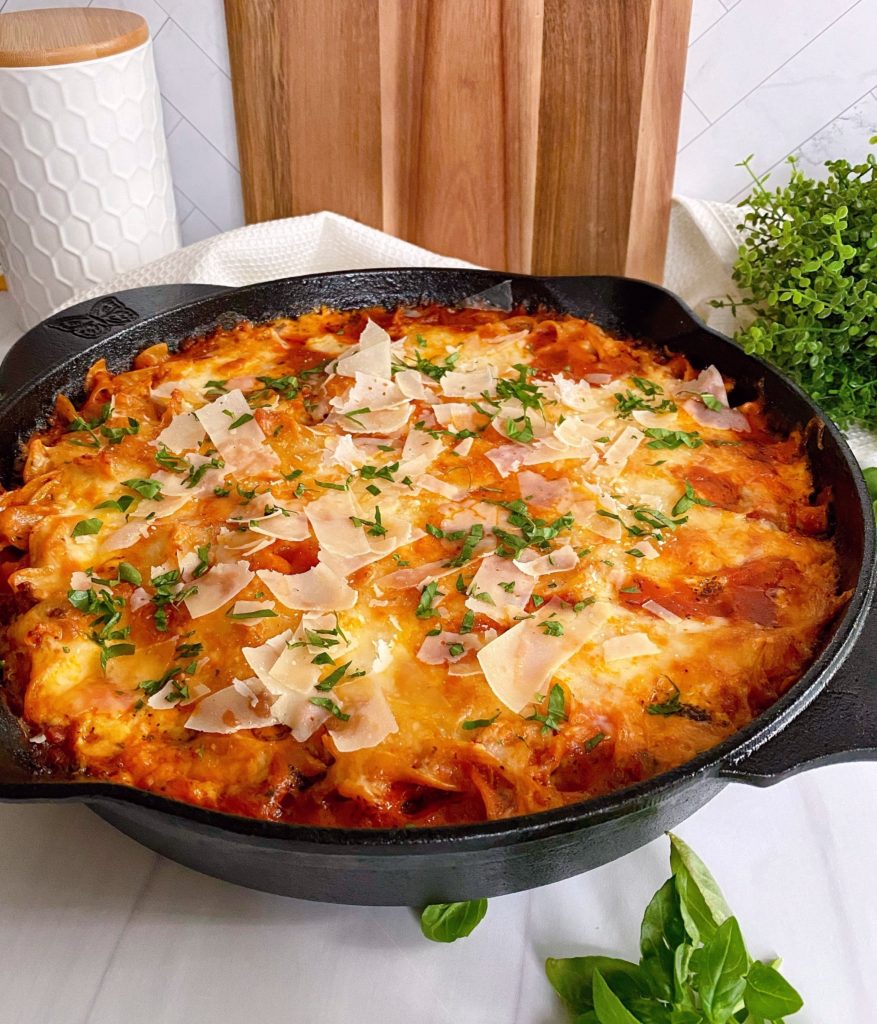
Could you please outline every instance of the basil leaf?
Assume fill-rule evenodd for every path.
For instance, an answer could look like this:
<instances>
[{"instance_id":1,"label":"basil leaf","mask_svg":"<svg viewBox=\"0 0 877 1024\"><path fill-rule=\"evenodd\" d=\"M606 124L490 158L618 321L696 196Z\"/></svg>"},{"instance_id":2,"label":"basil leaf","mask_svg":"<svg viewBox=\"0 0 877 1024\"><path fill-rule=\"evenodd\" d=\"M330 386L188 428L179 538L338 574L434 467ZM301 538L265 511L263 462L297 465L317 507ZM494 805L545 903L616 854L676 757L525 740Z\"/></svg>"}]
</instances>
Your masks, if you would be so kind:
<instances>
[{"instance_id":1,"label":"basil leaf","mask_svg":"<svg viewBox=\"0 0 877 1024\"><path fill-rule=\"evenodd\" d=\"M713 1024L725 1024L742 999L750 962L736 917L728 917L705 944L697 965L696 982L703 1009Z\"/></svg>"},{"instance_id":2,"label":"basil leaf","mask_svg":"<svg viewBox=\"0 0 877 1024\"><path fill-rule=\"evenodd\" d=\"M671 844L670 863L680 903L680 910L687 934L695 941L706 942L726 919L731 916L731 912L714 878L700 859L684 842L673 834L669 834Z\"/></svg>"},{"instance_id":3,"label":"basil leaf","mask_svg":"<svg viewBox=\"0 0 877 1024\"><path fill-rule=\"evenodd\" d=\"M485 916L488 906L486 898L461 902L428 905L421 913L421 930L426 938L438 942L452 942L469 935Z\"/></svg>"},{"instance_id":4,"label":"basil leaf","mask_svg":"<svg viewBox=\"0 0 877 1024\"><path fill-rule=\"evenodd\" d=\"M798 993L776 969L760 961L754 961L747 974L743 996L745 1007L752 1015L763 1018L774 1019L798 1012L803 1007L803 1001Z\"/></svg>"},{"instance_id":5,"label":"basil leaf","mask_svg":"<svg viewBox=\"0 0 877 1024\"><path fill-rule=\"evenodd\" d=\"M675 991L675 1002L684 1009L694 1009L692 993L689 982L691 973L691 960L696 951L693 946L683 943L676 948L674 955L674 966L673 970Z\"/></svg>"},{"instance_id":6,"label":"basil leaf","mask_svg":"<svg viewBox=\"0 0 877 1024\"><path fill-rule=\"evenodd\" d=\"M71 532L71 537L76 538L82 536L93 535L99 533L103 525L102 521L96 518L90 518L77 522L74 526Z\"/></svg>"},{"instance_id":7,"label":"basil leaf","mask_svg":"<svg viewBox=\"0 0 877 1024\"><path fill-rule=\"evenodd\" d=\"M648 994L648 985L638 965L622 959L603 956L586 956L569 958L547 958L545 970L549 981L559 996L567 1002L574 1011L579 1012L594 1009L593 984L595 973L599 971L602 975L623 998L627 999Z\"/></svg>"},{"instance_id":8,"label":"basil leaf","mask_svg":"<svg viewBox=\"0 0 877 1024\"><path fill-rule=\"evenodd\" d=\"M594 1009L600 1024L642 1024L624 1005L608 985L599 970L595 970L593 977L593 991Z\"/></svg>"},{"instance_id":9,"label":"basil leaf","mask_svg":"<svg viewBox=\"0 0 877 1024\"><path fill-rule=\"evenodd\" d=\"M118 564L118 576L121 581L127 582L135 586L139 586L142 582L142 576L140 572L128 562L123 561Z\"/></svg>"},{"instance_id":10,"label":"basil leaf","mask_svg":"<svg viewBox=\"0 0 877 1024\"><path fill-rule=\"evenodd\" d=\"M674 950L685 940L685 930L674 879L670 877L655 894L646 909L640 931L641 965L649 977L652 988L660 998L671 1000L674 971Z\"/></svg>"}]
</instances>

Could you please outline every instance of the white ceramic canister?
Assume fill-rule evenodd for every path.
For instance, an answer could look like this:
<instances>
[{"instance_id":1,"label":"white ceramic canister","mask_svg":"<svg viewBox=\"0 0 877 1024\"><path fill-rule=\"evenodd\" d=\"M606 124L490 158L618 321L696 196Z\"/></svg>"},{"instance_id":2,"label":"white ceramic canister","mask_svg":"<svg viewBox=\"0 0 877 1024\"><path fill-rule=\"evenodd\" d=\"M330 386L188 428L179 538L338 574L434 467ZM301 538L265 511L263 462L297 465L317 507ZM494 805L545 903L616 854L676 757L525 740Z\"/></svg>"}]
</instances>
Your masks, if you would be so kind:
<instances>
[{"instance_id":1,"label":"white ceramic canister","mask_svg":"<svg viewBox=\"0 0 877 1024\"><path fill-rule=\"evenodd\" d=\"M77 291L163 256L179 247L179 233L152 49L145 20L131 12L71 8L0 15L0 261L24 329L64 306Z\"/></svg>"}]
</instances>

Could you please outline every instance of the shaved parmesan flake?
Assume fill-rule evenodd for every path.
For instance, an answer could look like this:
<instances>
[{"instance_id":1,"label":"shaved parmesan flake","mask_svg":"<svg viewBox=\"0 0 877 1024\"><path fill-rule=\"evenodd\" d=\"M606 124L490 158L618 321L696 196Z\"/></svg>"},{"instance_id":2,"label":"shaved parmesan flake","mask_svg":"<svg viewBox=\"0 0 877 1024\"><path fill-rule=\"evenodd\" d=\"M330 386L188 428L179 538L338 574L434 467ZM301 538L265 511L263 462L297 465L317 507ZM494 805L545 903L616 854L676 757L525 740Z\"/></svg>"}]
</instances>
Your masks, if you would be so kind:
<instances>
[{"instance_id":1,"label":"shaved parmesan flake","mask_svg":"<svg viewBox=\"0 0 877 1024\"><path fill-rule=\"evenodd\" d=\"M194 703L211 692L208 686L202 683L191 685L185 684L188 691L188 696L182 696L180 692L180 686L171 680L159 691L147 699L147 705L156 710L169 710L175 707L184 707Z\"/></svg>"},{"instance_id":2,"label":"shaved parmesan flake","mask_svg":"<svg viewBox=\"0 0 877 1024\"><path fill-rule=\"evenodd\" d=\"M577 614L558 601L550 601L536 616L521 621L493 640L478 652L477 657L488 683L499 700L512 711L519 713L534 700L537 693L546 693L550 680L559 667L577 652L602 626L608 616L606 605L594 604ZM541 626L549 617L563 626L562 635L549 635Z\"/></svg>"},{"instance_id":3,"label":"shaved parmesan flake","mask_svg":"<svg viewBox=\"0 0 877 1024\"><path fill-rule=\"evenodd\" d=\"M591 444L597 431L578 416L570 416L565 418L563 422L558 424L554 429L554 436L566 448L585 449L589 454L592 449ZM550 447L554 446L547 442Z\"/></svg>"},{"instance_id":4,"label":"shaved parmesan flake","mask_svg":"<svg viewBox=\"0 0 877 1024\"><path fill-rule=\"evenodd\" d=\"M309 503L305 508L305 514L316 536L321 548L333 554L345 557L365 554L371 551L367 536L363 528L354 524L353 519L363 517L362 510L358 507L349 491L340 491L330 490L318 499Z\"/></svg>"},{"instance_id":5,"label":"shaved parmesan flake","mask_svg":"<svg viewBox=\"0 0 877 1024\"><path fill-rule=\"evenodd\" d=\"M615 467L622 466L639 445L645 435L636 428L629 426L624 428L617 438L606 448L603 454L603 458L606 464Z\"/></svg>"},{"instance_id":6,"label":"shaved parmesan flake","mask_svg":"<svg viewBox=\"0 0 877 1024\"><path fill-rule=\"evenodd\" d=\"M84 571L78 570L71 574L69 585L70 589L75 590L87 590L93 587L97 591L110 589L104 585L94 582Z\"/></svg>"},{"instance_id":7,"label":"shaved parmesan flake","mask_svg":"<svg viewBox=\"0 0 877 1024\"><path fill-rule=\"evenodd\" d=\"M534 465L574 459L582 461L582 472L587 472L598 460L592 444L588 441L577 447L569 446L559 439L550 435L530 445L502 445L486 453L486 457L495 465L501 476L505 477L519 469L521 465Z\"/></svg>"},{"instance_id":8,"label":"shaved parmesan flake","mask_svg":"<svg viewBox=\"0 0 877 1024\"><path fill-rule=\"evenodd\" d=\"M206 456L195 452L186 456L187 461L192 470L184 474L160 470L154 473L151 479L158 481L162 488L162 494L166 497L186 496L193 497L212 495L215 488L222 485L227 471L222 465L216 466L216 461L223 462L215 456Z\"/></svg>"},{"instance_id":9,"label":"shaved parmesan flake","mask_svg":"<svg viewBox=\"0 0 877 1024\"><path fill-rule=\"evenodd\" d=\"M225 462L228 470L239 473L255 475L280 472L279 458L267 442L266 438L242 392L237 389L226 393L196 411L196 415Z\"/></svg>"},{"instance_id":10,"label":"shaved parmesan flake","mask_svg":"<svg viewBox=\"0 0 877 1024\"><path fill-rule=\"evenodd\" d=\"M278 601L286 607L295 610L340 611L350 609L356 604L357 592L323 563L319 564L303 573L288 575L271 570L258 570L257 574Z\"/></svg>"},{"instance_id":11,"label":"shaved parmesan flake","mask_svg":"<svg viewBox=\"0 0 877 1024\"><path fill-rule=\"evenodd\" d=\"M242 681L234 679L232 684L204 698L197 706L185 723L185 727L198 731L220 734L230 734L244 729L259 728L274 724L276 720L264 706L254 688L259 683L258 678Z\"/></svg>"},{"instance_id":12,"label":"shaved parmesan flake","mask_svg":"<svg viewBox=\"0 0 877 1024\"><path fill-rule=\"evenodd\" d=\"M591 404L590 387L587 381L575 381L560 374L554 374L552 378L556 388L558 396L562 404L571 409L578 411L588 408Z\"/></svg>"},{"instance_id":13,"label":"shaved parmesan flake","mask_svg":"<svg viewBox=\"0 0 877 1024\"><path fill-rule=\"evenodd\" d=\"M150 524L145 522L132 522L124 525L104 537L100 538L100 547L107 552L126 549L132 546L146 535L150 528Z\"/></svg>"},{"instance_id":14,"label":"shaved parmesan flake","mask_svg":"<svg viewBox=\"0 0 877 1024\"><path fill-rule=\"evenodd\" d=\"M332 422L337 423L343 430L353 434L375 434L386 435L398 433L407 424L412 408L407 400L404 405L375 411L357 411L356 407L345 413L336 411L332 415Z\"/></svg>"},{"instance_id":15,"label":"shaved parmesan flake","mask_svg":"<svg viewBox=\"0 0 877 1024\"><path fill-rule=\"evenodd\" d=\"M372 662L370 669L371 673L378 674L384 672L391 665L393 658L393 644L388 642L382 638L373 641L375 652L375 657Z\"/></svg>"},{"instance_id":16,"label":"shaved parmesan flake","mask_svg":"<svg viewBox=\"0 0 877 1024\"><path fill-rule=\"evenodd\" d=\"M452 501L458 501L465 497L468 492L468 488L452 484L429 474L424 474L418 478L417 483L418 487L440 495L447 498Z\"/></svg>"},{"instance_id":17,"label":"shaved parmesan flake","mask_svg":"<svg viewBox=\"0 0 877 1024\"><path fill-rule=\"evenodd\" d=\"M478 412L468 403L449 402L435 405L432 411L439 424L456 432L464 430L474 430L478 422Z\"/></svg>"},{"instance_id":18,"label":"shaved parmesan flake","mask_svg":"<svg viewBox=\"0 0 877 1024\"><path fill-rule=\"evenodd\" d=\"M440 386L443 394L447 397L461 397L476 400L484 394L491 396L495 394L496 388L496 377L495 372L491 366L485 365L476 369L468 370L448 371L441 377Z\"/></svg>"},{"instance_id":19,"label":"shaved parmesan flake","mask_svg":"<svg viewBox=\"0 0 877 1024\"><path fill-rule=\"evenodd\" d=\"M422 530L412 530L410 523L404 519L395 519L386 529L386 535L376 538L368 537L369 552L352 556L340 556L324 550L320 552L319 561L328 566L337 576L346 577L367 565L371 564L391 554L398 548L426 535Z\"/></svg>"},{"instance_id":20,"label":"shaved parmesan flake","mask_svg":"<svg viewBox=\"0 0 877 1024\"><path fill-rule=\"evenodd\" d=\"M444 449L443 441L424 431L412 430L407 435L400 457L400 467L405 473L413 475L423 471Z\"/></svg>"},{"instance_id":21,"label":"shaved parmesan flake","mask_svg":"<svg viewBox=\"0 0 877 1024\"><path fill-rule=\"evenodd\" d=\"M129 599L129 606L130 610L135 611L151 603L151 598L148 592L143 587L137 587L132 593Z\"/></svg>"},{"instance_id":22,"label":"shaved parmesan flake","mask_svg":"<svg viewBox=\"0 0 877 1024\"><path fill-rule=\"evenodd\" d=\"M485 453L487 458L492 462L502 477L506 477L511 473L517 471L526 459L529 450L526 445L511 444L498 446Z\"/></svg>"},{"instance_id":23,"label":"shaved parmesan flake","mask_svg":"<svg viewBox=\"0 0 877 1024\"><path fill-rule=\"evenodd\" d=\"M666 429L676 418L663 413L656 413L651 411L638 409L632 411L632 417L639 425L645 428L659 428Z\"/></svg>"},{"instance_id":24,"label":"shaved parmesan flake","mask_svg":"<svg viewBox=\"0 0 877 1024\"><path fill-rule=\"evenodd\" d=\"M369 453L360 449L349 434L343 434L336 438L329 437L326 442L326 446L323 453L322 460L323 465L329 466L336 464L341 466L350 473L354 472L366 462L370 457Z\"/></svg>"},{"instance_id":25,"label":"shaved parmesan flake","mask_svg":"<svg viewBox=\"0 0 877 1024\"><path fill-rule=\"evenodd\" d=\"M352 701L345 697L343 706L346 714L351 715L348 722L335 724L334 720L329 724L328 729L338 751L342 753L375 747L389 735L398 731L398 724L383 692L379 687L374 687L370 696L364 700Z\"/></svg>"},{"instance_id":26,"label":"shaved parmesan flake","mask_svg":"<svg viewBox=\"0 0 877 1024\"><path fill-rule=\"evenodd\" d=\"M192 618L198 618L216 611L232 599L252 580L254 575L246 561L218 563L197 580L197 591L184 602Z\"/></svg>"},{"instance_id":27,"label":"shaved parmesan flake","mask_svg":"<svg viewBox=\"0 0 877 1024\"><path fill-rule=\"evenodd\" d=\"M736 432L748 432L750 428L748 421L744 415L735 409L724 409L720 411L708 409L700 399L691 399L683 403L682 407L699 425L716 429L732 430Z\"/></svg>"},{"instance_id":28,"label":"shaved parmesan flake","mask_svg":"<svg viewBox=\"0 0 877 1024\"><path fill-rule=\"evenodd\" d=\"M354 385L345 395L332 398L329 404L340 413L347 413L366 408L374 412L406 406L409 401L393 381L382 377L366 373L356 372Z\"/></svg>"},{"instance_id":29,"label":"shaved parmesan flake","mask_svg":"<svg viewBox=\"0 0 877 1024\"><path fill-rule=\"evenodd\" d=\"M232 616L237 617L240 621L246 625L255 625L262 622L265 618L270 616L261 615L258 613L273 612L275 605L273 601L260 601L238 600L235 603L231 611Z\"/></svg>"},{"instance_id":30,"label":"shaved parmesan flake","mask_svg":"<svg viewBox=\"0 0 877 1024\"><path fill-rule=\"evenodd\" d=\"M746 417L737 410L730 409L727 393L722 375L713 364L700 372L696 380L678 383L673 390L677 397L691 396L683 404L683 409L700 425L717 429L733 430L737 432L748 432L750 427ZM709 409L700 396L704 394L712 395L724 408L720 410Z\"/></svg>"},{"instance_id":31,"label":"shaved parmesan flake","mask_svg":"<svg viewBox=\"0 0 877 1024\"><path fill-rule=\"evenodd\" d=\"M251 530L221 530L217 537L216 546L216 560L221 563L237 561L242 558L248 558L257 552L269 546L273 542L273 538L267 538Z\"/></svg>"},{"instance_id":32,"label":"shaved parmesan flake","mask_svg":"<svg viewBox=\"0 0 877 1024\"><path fill-rule=\"evenodd\" d=\"M532 549L528 549L523 553L521 558L514 560L514 565L521 571L530 576L537 577L554 573L571 571L577 567L579 560L575 551L569 544L540 557L530 553ZM530 554L530 558L524 559L523 554Z\"/></svg>"},{"instance_id":33,"label":"shaved parmesan flake","mask_svg":"<svg viewBox=\"0 0 877 1024\"><path fill-rule=\"evenodd\" d=\"M376 585L381 591L406 589L419 586L453 573L458 573L460 569L447 566L447 561L443 560L400 569L381 577L376 581Z\"/></svg>"},{"instance_id":34,"label":"shaved parmesan flake","mask_svg":"<svg viewBox=\"0 0 877 1024\"><path fill-rule=\"evenodd\" d=\"M345 377L353 377L359 372L387 379L391 379L391 340L389 334L369 318L357 344L346 351L336 362L335 373Z\"/></svg>"},{"instance_id":35,"label":"shaved parmesan flake","mask_svg":"<svg viewBox=\"0 0 877 1024\"><path fill-rule=\"evenodd\" d=\"M198 400L200 396L201 382L195 379L187 380L166 380L150 390L150 398L162 407L166 406L175 391L179 391L187 400Z\"/></svg>"},{"instance_id":36,"label":"shaved parmesan flake","mask_svg":"<svg viewBox=\"0 0 877 1024\"><path fill-rule=\"evenodd\" d=\"M655 601L650 599L644 602L641 607L661 619L671 624L676 624L682 621L680 616L661 605Z\"/></svg>"},{"instance_id":37,"label":"shaved parmesan flake","mask_svg":"<svg viewBox=\"0 0 877 1024\"><path fill-rule=\"evenodd\" d=\"M305 512L285 510L257 520L250 521L250 530L255 533L263 535L267 537L294 542L300 542L306 540L311 535Z\"/></svg>"},{"instance_id":38,"label":"shaved parmesan flake","mask_svg":"<svg viewBox=\"0 0 877 1024\"><path fill-rule=\"evenodd\" d=\"M649 540L637 540L636 547L646 559L652 559L660 557L660 553Z\"/></svg>"},{"instance_id":39,"label":"shaved parmesan flake","mask_svg":"<svg viewBox=\"0 0 877 1024\"><path fill-rule=\"evenodd\" d=\"M182 580L189 582L194 571L199 566L201 561L199 556L194 550L182 555L177 551L177 561Z\"/></svg>"},{"instance_id":40,"label":"shaved parmesan flake","mask_svg":"<svg viewBox=\"0 0 877 1024\"><path fill-rule=\"evenodd\" d=\"M167 496L160 500L153 500L141 499L129 513L132 518L155 520L164 518L173 515L191 500L194 495L183 495Z\"/></svg>"},{"instance_id":41,"label":"shaved parmesan flake","mask_svg":"<svg viewBox=\"0 0 877 1024\"><path fill-rule=\"evenodd\" d=\"M416 657L425 664L436 665L446 663L454 663L465 657L469 652L480 649L482 645L479 637L475 633L461 634L450 632L443 632L438 635L426 636L417 652ZM457 652L452 654L449 648L453 648Z\"/></svg>"},{"instance_id":42,"label":"shaved parmesan flake","mask_svg":"<svg viewBox=\"0 0 877 1024\"><path fill-rule=\"evenodd\" d=\"M599 536L611 541L617 541L621 539L622 535L622 523L617 520L599 514L595 512L586 519L583 525L592 532Z\"/></svg>"},{"instance_id":43,"label":"shaved parmesan flake","mask_svg":"<svg viewBox=\"0 0 877 1024\"><path fill-rule=\"evenodd\" d=\"M477 613L485 615L497 622L503 624L511 622L515 616L521 614L534 589L534 580L508 560L492 554L483 560L468 589L469 596L465 602L466 607Z\"/></svg>"},{"instance_id":44,"label":"shaved parmesan flake","mask_svg":"<svg viewBox=\"0 0 877 1024\"><path fill-rule=\"evenodd\" d=\"M292 629L288 629L270 638L263 644L258 647L242 647L241 652L250 668L264 685L271 688L272 682L269 672L285 648L287 643L293 635Z\"/></svg>"},{"instance_id":45,"label":"shaved parmesan flake","mask_svg":"<svg viewBox=\"0 0 877 1024\"><path fill-rule=\"evenodd\" d=\"M330 717L330 712L311 703L307 695L294 692L286 692L277 698L272 706L272 713L279 722L289 727L294 738L300 742L304 742L312 736Z\"/></svg>"},{"instance_id":46,"label":"shaved parmesan flake","mask_svg":"<svg viewBox=\"0 0 877 1024\"><path fill-rule=\"evenodd\" d=\"M205 430L194 413L190 412L184 412L173 417L170 422L158 435L153 443L158 446L163 446L174 452L182 452L197 448L205 436Z\"/></svg>"},{"instance_id":47,"label":"shaved parmesan flake","mask_svg":"<svg viewBox=\"0 0 877 1024\"><path fill-rule=\"evenodd\" d=\"M654 644L645 633L632 633L618 636L605 640L602 645L604 660L608 662L619 660L623 660L660 653L660 648Z\"/></svg>"},{"instance_id":48,"label":"shaved parmesan flake","mask_svg":"<svg viewBox=\"0 0 877 1024\"><path fill-rule=\"evenodd\" d=\"M407 398L428 401L432 400L434 396L428 389L431 379L414 369L404 369L394 375L393 379L399 389Z\"/></svg>"},{"instance_id":49,"label":"shaved parmesan flake","mask_svg":"<svg viewBox=\"0 0 877 1024\"><path fill-rule=\"evenodd\" d=\"M475 439L471 437L466 437L455 446L452 450L454 453L462 457L468 457Z\"/></svg>"},{"instance_id":50,"label":"shaved parmesan flake","mask_svg":"<svg viewBox=\"0 0 877 1024\"><path fill-rule=\"evenodd\" d=\"M313 659L319 652L303 642L303 637L300 631L296 632L293 642L299 646L286 645L274 662L268 672L269 678L267 684L274 693L282 694L291 691L303 694L308 693L320 681L321 667L313 663Z\"/></svg>"},{"instance_id":51,"label":"shaved parmesan flake","mask_svg":"<svg viewBox=\"0 0 877 1024\"><path fill-rule=\"evenodd\" d=\"M517 475L517 480L520 491L521 498L529 503L542 507L553 507L568 504L572 496L572 490L568 481L564 478L549 480L534 471L524 470Z\"/></svg>"}]
</instances>

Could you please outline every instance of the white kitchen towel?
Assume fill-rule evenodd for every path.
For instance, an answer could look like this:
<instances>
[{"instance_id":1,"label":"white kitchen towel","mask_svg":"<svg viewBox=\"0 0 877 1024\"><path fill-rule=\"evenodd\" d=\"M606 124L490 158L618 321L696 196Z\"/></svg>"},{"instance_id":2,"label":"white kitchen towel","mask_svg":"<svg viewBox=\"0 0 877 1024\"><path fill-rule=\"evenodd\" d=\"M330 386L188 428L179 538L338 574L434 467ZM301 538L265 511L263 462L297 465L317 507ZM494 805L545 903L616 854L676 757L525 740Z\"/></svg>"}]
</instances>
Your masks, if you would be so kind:
<instances>
[{"instance_id":1,"label":"white kitchen towel","mask_svg":"<svg viewBox=\"0 0 877 1024\"><path fill-rule=\"evenodd\" d=\"M214 236L80 293L75 301L143 285L192 282L238 286L281 277L326 271L394 266L431 266L470 267L474 264L436 254L339 215L325 212L248 226ZM737 226L743 214L736 206L677 197L673 205L665 277L666 286L684 298L694 311L712 327L732 335L735 321L728 310L715 310L708 300L735 293L730 271L741 237ZM862 465L877 465L877 434L854 428L848 438Z\"/></svg>"}]
</instances>

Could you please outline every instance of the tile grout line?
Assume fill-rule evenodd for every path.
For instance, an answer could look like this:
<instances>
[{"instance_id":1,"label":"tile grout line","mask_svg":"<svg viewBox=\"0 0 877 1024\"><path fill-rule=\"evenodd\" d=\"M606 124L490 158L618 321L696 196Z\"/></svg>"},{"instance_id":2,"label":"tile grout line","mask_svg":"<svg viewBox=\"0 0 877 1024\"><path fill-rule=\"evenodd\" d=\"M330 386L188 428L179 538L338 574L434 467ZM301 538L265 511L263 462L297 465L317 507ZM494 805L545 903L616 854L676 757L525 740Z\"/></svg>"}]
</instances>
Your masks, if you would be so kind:
<instances>
[{"instance_id":1,"label":"tile grout line","mask_svg":"<svg viewBox=\"0 0 877 1024\"><path fill-rule=\"evenodd\" d=\"M877 99L877 87L868 90L846 107L839 111L828 121L819 126L805 139L797 143L783 156L759 174L771 174L793 154L807 144L820 133L846 114L854 107L870 95ZM747 193L750 188L743 188L734 194L728 202L734 202Z\"/></svg>"},{"instance_id":2,"label":"tile grout line","mask_svg":"<svg viewBox=\"0 0 877 1024\"><path fill-rule=\"evenodd\" d=\"M240 175L240 171L200 130L177 108L172 104L176 112L180 114L180 120L167 135L168 142L184 122L204 140L214 151L218 155L225 161L235 174Z\"/></svg>"},{"instance_id":3,"label":"tile grout line","mask_svg":"<svg viewBox=\"0 0 877 1024\"><path fill-rule=\"evenodd\" d=\"M697 36L689 39L688 44L689 49L699 40L715 27L726 17L729 12L729 8L724 8L723 13Z\"/></svg>"},{"instance_id":4,"label":"tile grout line","mask_svg":"<svg viewBox=\"0 0 877 1024\"><path fill-rule=\"evenodd\" d=\"M216 233L221 233L222 229L202 210L197 205L193 204L193 208L180 223L181 228L195 213L199 213L210 225L216 229ZM192 203L192 199L188 200Z\"/></svg>"},{"instance_id":5,"label":"tile grout line","mask_svg":"<svg viewBox=\"0 0 877 1024\"><path fill-rule=\"evenodd\" d=\"M173 16L169 14L168 18L196 47L212 64L219 73L230 83L231 79L229 75L203 47L198 42Z\"/></svg>"},{"instance_id":6,"label":"tile grout line","mask_svg":"<svg viewBox=\"0 0 877 1024\"><path fill-rule=\"evenodd\" d=\"M707 122L708 127L711 127L713 123L687 91L684 91L684 95L695 108Z\"/></svg>"},{"instance_id":7,"label":"tile grout line","mask_svg":"<svg viewBox=\"0 0 877 1024\"><path fill-rule=\"evenodd\" d=\"M743 96L711 123L710 127L719 124L721 120L734 110L760 88L764 85L790 62L800 55L831 28L849 14L853 9L861 4L864 0L854 0L854 2L818 33L810 39L800 48L774 69ZM689 141L683 149L679 151L681 153L708 129L704 129Z\"/></svg>"}]
</instances>

